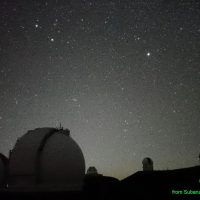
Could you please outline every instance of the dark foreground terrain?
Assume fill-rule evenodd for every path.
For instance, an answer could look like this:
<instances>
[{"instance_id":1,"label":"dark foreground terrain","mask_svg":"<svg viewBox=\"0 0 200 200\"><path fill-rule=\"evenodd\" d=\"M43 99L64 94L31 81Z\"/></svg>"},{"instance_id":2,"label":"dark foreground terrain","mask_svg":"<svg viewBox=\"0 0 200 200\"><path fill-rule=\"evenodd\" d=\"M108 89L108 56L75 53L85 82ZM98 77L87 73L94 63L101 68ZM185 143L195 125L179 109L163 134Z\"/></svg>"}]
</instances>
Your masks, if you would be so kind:
<instances>
[{"instance_id":1,"label":"dark foreground terrain","mask_svg":"<svg viewBox=\"0 0 200 200\"><path fill-rule=\"evenodd\" d=\"M120 181L116 179L107 177L99 176L93 176L88 177L85 181L85 185L82 191L71 192L69 191L42 191L34 190L36 191L31 191L16 189L0 189L0 199L24 199L28 200L37 199L63 199L78 200L85 199L110 200L115 199L140 200L153 200L157 199L162 200L200 200L200 165L195 167L174 170L158 171L140 171Z\"/></svg>"}]
</instances>

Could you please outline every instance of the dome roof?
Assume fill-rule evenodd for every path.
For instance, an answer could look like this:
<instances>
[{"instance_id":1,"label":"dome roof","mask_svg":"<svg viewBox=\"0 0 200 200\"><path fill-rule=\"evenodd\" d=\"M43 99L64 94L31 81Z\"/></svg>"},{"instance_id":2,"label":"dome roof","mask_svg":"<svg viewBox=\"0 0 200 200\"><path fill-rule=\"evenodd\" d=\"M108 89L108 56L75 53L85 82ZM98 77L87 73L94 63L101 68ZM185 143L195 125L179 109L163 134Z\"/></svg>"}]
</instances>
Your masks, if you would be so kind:
<instances>
[{"instance_id":1,"label":"dome roof","mask_svg":"<svg viewBox=\"0 0 200 200\"><path fill-rule=\"evenodd\" d=\"M98 173L97 169L95 168L97 167L91 166L90 166L87 171L87 175L97 175Z\"/></svg>"},{"instance_id":2,"label":"dome roof","mask_svg":"<svg viewBox=\"0 0 200 200\"><path fill-rule=\"evenodd\" d=\"M153 162L151 158L147 157L143 159L142 164L153 164Z\"/></svg>"},{"instance_id":3,"label":"dome roof","mask_svg":"<svg viewBox=\"0 0 200 200\"><path fill-rule=\"evenodd\" d=\"M80 187L85 174L85 163L83 154L80 148L76 142L71 138L69 134L69 130L58 129L52 128L39 128L30 131L19 139L18 139L14 148L10 156L9 171L10 169L10 185L13 186L33 186L33 185L58 187L63 186L67 188L74 189Z\"/></svg>"}]
</instances>

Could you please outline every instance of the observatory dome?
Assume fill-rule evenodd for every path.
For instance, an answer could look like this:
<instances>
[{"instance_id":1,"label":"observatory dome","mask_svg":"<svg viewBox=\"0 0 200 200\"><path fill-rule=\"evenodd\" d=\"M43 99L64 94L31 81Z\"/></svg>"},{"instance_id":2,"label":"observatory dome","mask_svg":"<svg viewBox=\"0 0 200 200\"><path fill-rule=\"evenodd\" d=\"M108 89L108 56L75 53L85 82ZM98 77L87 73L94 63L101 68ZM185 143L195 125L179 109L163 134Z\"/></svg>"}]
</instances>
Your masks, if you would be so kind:
<instances>
[{"instance_id":1,"label":"observatory dome","mask_svg":"<svg viewBox=\"0 0 200 200\"><path fill-rule=\"evenodd\" d=\"M145 158L144 158L142 162L143 166L143 171L152 171L153 169L153 160L151 158L147 157Z\"/></svg>"},{"instance_id":2,"label":"observatory dome","mask_svg":"<svg viewBox=\"0 0 200 200\"><path fill-rule=\"evenodd\" d=\"M87 171L87 175L98 175L98 173L97 169L93 166L89 167Z\"/></svg>"},{"instance_id":3,"label":"observatory dome","mask_svg":"<svg viewBox=\"0 0 200 200\"><path fill-rule=\"evenodd\" d=\"M37 128L37 129L29 131L19 139L18 139L15 146L10 155L10 160L9 167L10 177L9 186L18 187L31 187L35 186L42 187L53 188L74 190L81 189L85 173L85 163L83 154L80 148L76 142L70 137L69 130L58 129L52 128Z\"/></svg>"}]
</instances>

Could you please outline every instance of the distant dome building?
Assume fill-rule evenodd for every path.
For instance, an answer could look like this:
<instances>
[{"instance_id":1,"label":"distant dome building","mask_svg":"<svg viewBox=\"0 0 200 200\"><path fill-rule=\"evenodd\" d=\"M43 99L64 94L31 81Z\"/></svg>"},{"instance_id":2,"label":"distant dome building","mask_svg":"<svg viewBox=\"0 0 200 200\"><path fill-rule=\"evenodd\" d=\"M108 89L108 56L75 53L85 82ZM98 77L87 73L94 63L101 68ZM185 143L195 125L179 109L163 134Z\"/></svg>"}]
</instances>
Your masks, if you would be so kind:
<instances>
[{"instance_id":1,"label":"distant dome building","mask_svg":"<svg viewBox=\"0 0 200 200\"><path fill-rule=\"evenodd\" d=\"M153 160L151 158L147 157L145 158L144 158L142 162L143 166L143 171L153 171Z\"/></svg>"},{"instance_id":2,"label":"distant dome building","mask_svg":"<svg viewBox=\"0 0 200 200\"><path fill-rule=\"evenodd\" d=\"M81 189L85 173L85 162L83 154L80 148L76 142L70 137L70 132L67 128L67 130L51 128L37 128L37 129L29 131L23 136L17 140L16 144L10 155L9 172L9 187L31 187L60 189L77 190Z\"/></svg>"},{"instance_id":3,"label":"distant dome building","mask_svg":"<svg viewBox=\"0 0 200 200\"><path fill-rule=\"evenodd\" d=\"M0 187L1 187L5 186L6 182L7 174L8 161L7 157L6 157L2 154L0 152Z\"/></svg>"},{"instance_id":4,"label":"distant dome building","mask_svg":"<svg viewBox=\"0 0 200 200\"><path fill-rule=\"evenodd\" d=\"M87 175L98 175L98 173L97 169L93 166L89 167L87 171Z\"/></svg>"}]
</instances>

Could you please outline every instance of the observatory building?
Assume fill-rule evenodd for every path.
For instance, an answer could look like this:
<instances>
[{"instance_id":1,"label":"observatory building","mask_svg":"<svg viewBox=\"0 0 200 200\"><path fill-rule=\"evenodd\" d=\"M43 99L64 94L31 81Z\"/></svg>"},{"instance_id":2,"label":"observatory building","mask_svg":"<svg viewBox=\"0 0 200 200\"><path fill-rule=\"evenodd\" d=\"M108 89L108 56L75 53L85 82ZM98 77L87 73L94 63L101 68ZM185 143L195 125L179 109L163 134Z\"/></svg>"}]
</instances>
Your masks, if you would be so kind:
<instances>
[{"instance_id":1,"label":"observatory building","mask_svg":"<svg viewBox=\"0 0 200 200\"><path fill-rule=\"evenodd\" d=\"M96 167L92 166L90 167L89 167L87 171L87 175L98 175L98 171L97 171Z\"/></svg>"},{"instance_id":2,"label":"observatory building","mask_svg":"<svg viewBox=\"0 0 200 200\"><path fill-rule=\"evenodd\" d=\"M145 158L144 158L142 162L143 166L143 171L153 171L153 160L151 158L147 157Z\"/></svg>"},{"instance_id":3,"label":"observatory building","mask_svg":"<svg viewBox=\"0 0 200 200\"><path fill-rule=\"evenodd\" d=\"M9 177L8 184L9 188L26 188L53 189L76 190L80 190L82 187L85 174L85 162L83 154L80 148L76 142L70 137L70 132L68 129L64 130L63 129L47 128L37 128L37 129L28 131L25 135L18 139L13 150L10 152L9 167Z\"/></svg>"}]
</instances>

